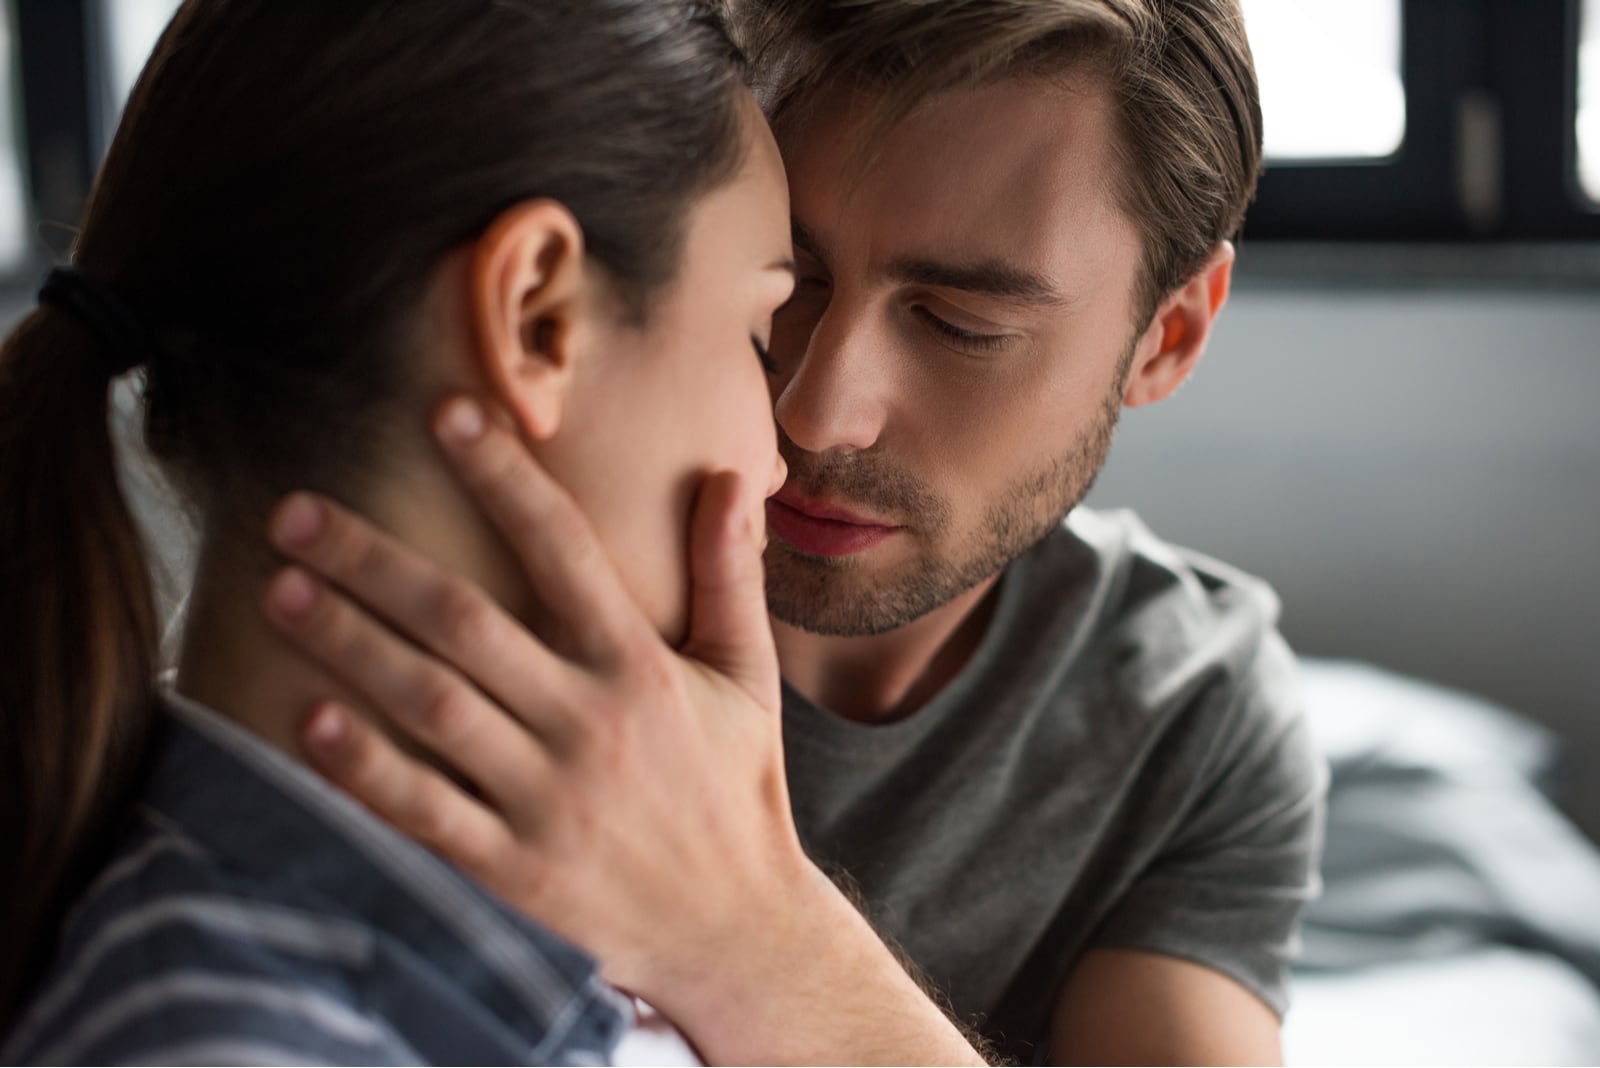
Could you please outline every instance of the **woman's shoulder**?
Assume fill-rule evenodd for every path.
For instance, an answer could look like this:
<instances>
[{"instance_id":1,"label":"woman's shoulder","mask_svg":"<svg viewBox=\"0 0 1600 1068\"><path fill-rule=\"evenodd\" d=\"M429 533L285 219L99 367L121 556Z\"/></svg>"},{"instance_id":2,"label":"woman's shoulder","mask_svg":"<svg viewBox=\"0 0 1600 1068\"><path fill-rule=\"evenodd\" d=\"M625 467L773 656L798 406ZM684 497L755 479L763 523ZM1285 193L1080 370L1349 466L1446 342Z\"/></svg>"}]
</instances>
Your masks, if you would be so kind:
<instances>
[{"instance_id":1,"label":"woman's shoulder","mask_svg":"<svg viewBox=\"0 0 1600 1068\"><path fill-rule=\"evenodd\" d=\"M264 894L155 812L141 810L109 861L69 914L51 967L0 1054L3 1063L165 1063L368 1062L414 1058L383 1024L360 1011L346 977L365 968L373 953L373 933L352 920Z\"/></svg>"}]
</instances>

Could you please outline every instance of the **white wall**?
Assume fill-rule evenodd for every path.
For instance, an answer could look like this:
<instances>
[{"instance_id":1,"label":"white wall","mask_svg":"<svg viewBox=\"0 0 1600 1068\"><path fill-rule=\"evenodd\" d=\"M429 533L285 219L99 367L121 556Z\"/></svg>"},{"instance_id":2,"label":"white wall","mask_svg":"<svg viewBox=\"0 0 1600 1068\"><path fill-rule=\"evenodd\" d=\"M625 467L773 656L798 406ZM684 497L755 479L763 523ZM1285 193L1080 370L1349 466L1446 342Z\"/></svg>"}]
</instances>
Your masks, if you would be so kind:
<instances>
[{"instance_id":1,"label":"white wall","mask_svg":"<svg viewBox=\"0 0 1600 1068\"><path fill-rule=\"evenodd\" d=\"M1287 289L1243 281L1197 376L1178 396L1156 407L1128 413L1092 503L1135 506L1157 532L1271 579L1285 600L1284 632L1303 653L1356 657L1490 697L1556 729L1570 747L1563 800L1592 836L1600 837L1600 415L1600 295L1463 288L1450 290L1353 288Z\"/></svg>"}]
</instances>

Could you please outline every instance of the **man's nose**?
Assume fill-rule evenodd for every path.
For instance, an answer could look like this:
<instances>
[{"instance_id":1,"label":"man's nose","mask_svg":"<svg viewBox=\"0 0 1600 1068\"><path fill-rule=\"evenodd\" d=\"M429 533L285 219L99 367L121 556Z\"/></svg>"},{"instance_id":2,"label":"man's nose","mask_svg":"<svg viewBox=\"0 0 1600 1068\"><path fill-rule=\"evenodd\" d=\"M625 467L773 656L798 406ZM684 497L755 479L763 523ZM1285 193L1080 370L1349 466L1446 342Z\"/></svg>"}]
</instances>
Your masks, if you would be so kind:
<instances>
[{"instance_id":1,"label":"man's nose","mask_svg":"<svg viewBox=\"0 0 1600 1068\"><path fill-rule=\"evenodd\" d=\"M813 330L802 358L776 400L774 417L788 439L800 449L816 454L869 449L878 442L888 413L884 395L890 360L882 339L875 336L864 316L851 315L836 306L825 312Z\"/></svg>"}]
</instances>

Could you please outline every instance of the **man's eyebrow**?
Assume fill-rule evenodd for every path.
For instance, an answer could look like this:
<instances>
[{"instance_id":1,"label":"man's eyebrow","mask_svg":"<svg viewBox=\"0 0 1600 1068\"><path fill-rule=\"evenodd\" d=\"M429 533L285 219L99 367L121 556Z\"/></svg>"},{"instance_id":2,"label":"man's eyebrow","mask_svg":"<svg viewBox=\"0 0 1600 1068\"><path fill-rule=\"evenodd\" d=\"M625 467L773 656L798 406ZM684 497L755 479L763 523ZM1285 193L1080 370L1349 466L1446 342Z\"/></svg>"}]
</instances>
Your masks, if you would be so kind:
<instances>
[{"instance_id":1,"label":"man's eyebrow","mask_svg":"<svg viewBox=\"0 0 1600 1068\"><path fill-rule=\"evenodd\" d=\"M971 263L949 263L917 258L901 258L891 262L888 269L890 276L902 283L950 289L1037 306L1063 306L1071 303L1070 298L1063 294L1044 276L994 259L982 260Z\"/></svg>"},{"instance_id":2,"label":"man's eyebrow","mask_svg":"<svg viewBox=\"0 0 1600 1068\"><path fill-rule=\"evenodd\" d=\"M1060 307L1073 303L1072 299L1059 291L1051 281L1043 275L1020 268L996 259L987 259L968 264L947 263L914 257L906 257L891 261L888 270L889 276L902 283L950 289L1009 300L1021 304L1044 307ZM796 250L827 263L829 258L824 247L812 231L797 219L792 219L792 242Z\"/></svg>"}]
</instances>

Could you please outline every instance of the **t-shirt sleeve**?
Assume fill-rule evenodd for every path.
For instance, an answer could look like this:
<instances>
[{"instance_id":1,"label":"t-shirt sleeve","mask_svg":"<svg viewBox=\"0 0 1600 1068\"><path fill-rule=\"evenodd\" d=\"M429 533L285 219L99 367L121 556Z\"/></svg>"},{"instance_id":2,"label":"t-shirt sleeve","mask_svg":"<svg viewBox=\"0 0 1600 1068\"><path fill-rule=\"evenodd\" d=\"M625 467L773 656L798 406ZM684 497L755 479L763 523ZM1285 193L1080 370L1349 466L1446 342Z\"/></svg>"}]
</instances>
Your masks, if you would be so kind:
<instances>
[{"instance_id":1,"label":"t-shirt sleeve","mask_svg":"<svg viewBox=\"0 0 1600 1068\"><path fill-rule=\"evenodd\" d=\"M1215 969L1250 989L1281 1017L1288 1007L1288 968L1298 949L1298 930L1303 911L1320 889L1318 873L1327 772L1313 743L1302 709L1293 654L1270 627L1236 676L1225 674L1200 690L1177 715L1169 732L1174 763L1189 766L1192 785L1167 837L1102 924L1091 944L1096 947L1137 949L1181 958Z\"/></svg>"}]
</instances>

